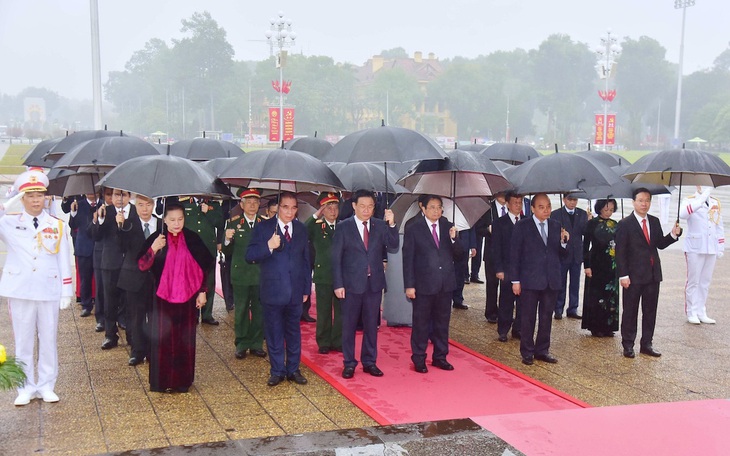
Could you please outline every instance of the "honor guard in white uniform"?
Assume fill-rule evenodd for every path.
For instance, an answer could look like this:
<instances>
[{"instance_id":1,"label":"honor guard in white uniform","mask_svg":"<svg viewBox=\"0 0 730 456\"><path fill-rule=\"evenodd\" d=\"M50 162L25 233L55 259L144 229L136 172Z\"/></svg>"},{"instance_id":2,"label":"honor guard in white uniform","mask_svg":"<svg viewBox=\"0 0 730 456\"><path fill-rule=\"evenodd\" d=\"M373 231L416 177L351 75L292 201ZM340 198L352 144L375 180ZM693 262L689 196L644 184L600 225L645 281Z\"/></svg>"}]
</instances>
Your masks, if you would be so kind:
<instances>
[{"instance_id":1,"label":"honor guard in white uniform","mask_svg":"<svg viewBox=\"0 0 730 456\"><path fill-rule=\"evenodd\" d=\"M67 224L43 211L48 179L41 171L26 171L17 178L15 185L19 192L23 207L20 213L6 215L4 206L0 205L0 239L6 244L7 255L0 282L0 296L7 297L14 335L16 359L24 363L24 370L27 380L19 390L15 402L16 406L27 405L33 398L41 398L46 402L57 402L59 399L54 390L58 374L57 333L59 317L59 308L68 308L74 291L72 285L71 252ZM36 333L39 341L37 371L34 361Z\"/></svg>"},{"instance_id":2,"label":"honor guard in white uniform","mask_svg":"<svg viewBox=\"0 0 730 456\"><path fill-rule=\"evenodd\" d=\"M712 188L697 186L697 192L683 200L680 209L680 218L687 220L687 230L684 247L687 264L687 277L685 295L685 308L688 322L692 324L714 324L715 320L707 316L706 309L706 301L716 259L722 257L724 252L724 230L720 202L710 195Z\"/></svg>"}]
</instances>

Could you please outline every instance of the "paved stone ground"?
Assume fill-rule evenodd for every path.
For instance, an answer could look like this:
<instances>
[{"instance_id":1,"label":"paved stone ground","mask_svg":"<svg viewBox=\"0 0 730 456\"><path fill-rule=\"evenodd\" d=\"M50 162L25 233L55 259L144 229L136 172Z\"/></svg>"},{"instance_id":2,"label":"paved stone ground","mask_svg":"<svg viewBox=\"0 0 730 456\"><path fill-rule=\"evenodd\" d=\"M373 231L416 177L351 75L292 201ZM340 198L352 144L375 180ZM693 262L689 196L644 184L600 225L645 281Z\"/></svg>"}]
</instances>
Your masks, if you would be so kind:
<instances>
[{"instance_id":1,"label":"paved stone ground","mask_svg":"<svg viewBox=\"0 0 730 456\"><path fill-rule=\"evenodd\" d=\"M68 454L77 455L122 452L126 454L263 454L519 454L513 448L466 420L450 423L423 423L407 427L381 428L330 386L306 368L302 370L310 381L305 387L288 384L269 389L265 384L268 373L268 361L255 358L236 360L233 355L233 316L226 313L221 299L216 300L216 317L222 321L221 327L202 326L198 333L198 354L195 383L189 394L168 395L148 392L147 365L127 367L127 345L106 352L99 349L103 337L93 331L94 319L78 317L78 307L62 312L59 336L61 371L56 391L62 399L57 405L35 401L23 408L13 407L14 392L0 392L0 454ZM496 328L484 320L484 286L469 284L465 290L469 310L453 312L451 338L494 359L592 405L599 406L730 397L730 310L728 306L730 261L725 258L718 262L708 304L709 313L719 324L695 326L686 323L683 312L685 265L680 242L661 254L665 276L660 299L655 345L664 354L659 360L641 355L632 360L621 357L620 339L593 338L574 320L554 321L552 353L560 359L558 364L521 365L517 341L497 342ZM12 333L7 316L0 318L0 340L13 352ZM719 190L716 194L724 201L730 201L730 192ZM142 451L155 448L166 450Z\"/></svg>"}]
</instances>

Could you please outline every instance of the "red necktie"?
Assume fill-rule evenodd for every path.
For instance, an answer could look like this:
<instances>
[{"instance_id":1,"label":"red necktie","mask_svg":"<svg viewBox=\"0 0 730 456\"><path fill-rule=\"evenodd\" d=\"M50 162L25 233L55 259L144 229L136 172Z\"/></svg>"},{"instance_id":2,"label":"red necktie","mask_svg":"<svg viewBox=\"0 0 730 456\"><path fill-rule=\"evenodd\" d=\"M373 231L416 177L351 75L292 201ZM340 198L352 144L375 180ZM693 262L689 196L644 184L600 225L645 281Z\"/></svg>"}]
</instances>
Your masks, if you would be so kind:
<instances>
[{"instance_id":1,"label":"red necktie","mask_svg":"<svg viewBox=\"0 0 730 456\"><path fill-rule=\"evenodd\" d=\"M646 223L646 219L642 219L642 229L647 242L648 243L650 243L650 238L647 225Z\"/></svg>"},{"instance_id":2,"label":"red necktie","mask_svg":"<svg viewBox=\"0 0 730 456\"><path fill-rule=\"evenodd\" d=\"M291 241L291 237L289 233L289 226L287 225L285 225L284 230L285 228L284 237L288 243L289 242Z\"/></svg>"},{"instance_id":3,"label":"red necktie","mask_svg":"<svg viewBox=\"0 0 730 456\"><path fill-rule=\"evenodd\" d=\"M437 224L433 222L432 227L432 235L437 248L441 247L440 246L438 235L436 229Z\"/></svg>"},{"instance_id":4,"label":"red necktie","mask_svg":"<svg viewBox=\"0 0 730 456\"><path fill-rule=\"evenodd\" d=\"M363 242L366 250L368 250L369 240L369 232L367 224L367 221L363 221L365 222L362 222L364 228L363 229Z\"/></svg>"}]
</instances>

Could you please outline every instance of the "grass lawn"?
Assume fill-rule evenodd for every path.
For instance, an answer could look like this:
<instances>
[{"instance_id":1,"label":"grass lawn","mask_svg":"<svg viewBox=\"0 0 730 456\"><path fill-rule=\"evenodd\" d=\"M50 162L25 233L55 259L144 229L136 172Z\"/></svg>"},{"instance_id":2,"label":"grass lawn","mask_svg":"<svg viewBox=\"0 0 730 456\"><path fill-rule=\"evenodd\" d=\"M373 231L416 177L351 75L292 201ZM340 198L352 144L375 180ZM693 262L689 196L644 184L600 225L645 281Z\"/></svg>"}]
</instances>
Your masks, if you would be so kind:
<instances>
[{"instance_id":1,"label":"grass lawn","mask_svg":"<svg viewBox=\"0 0 730 456\"><path fill-rule=\"evenodd\" d=\"M20 144L22 145L10 145L6 153L0 161L0 174L19 174L25 171L26 168L22 165L23 157L27 151L31 149L33 145Z\"/></svg>"},{"instance_id":2,"label":"grass lawn","mask_svg":"<svg viewBox=\"0 0 730 456\"><path fill-rule=\"evenodd\" d=\"M646 150L623 150L619 151L610 151L627 159L631 163L635 162L642 157L654 151ZM721 153L717 153L718 157L730 165L730 153L722 152ZM554 150L540 150L539 152L544 155L547 155L554 152ZM560 151L560 153L574 153L578 151Z\"/></svg>"}]
</instances>

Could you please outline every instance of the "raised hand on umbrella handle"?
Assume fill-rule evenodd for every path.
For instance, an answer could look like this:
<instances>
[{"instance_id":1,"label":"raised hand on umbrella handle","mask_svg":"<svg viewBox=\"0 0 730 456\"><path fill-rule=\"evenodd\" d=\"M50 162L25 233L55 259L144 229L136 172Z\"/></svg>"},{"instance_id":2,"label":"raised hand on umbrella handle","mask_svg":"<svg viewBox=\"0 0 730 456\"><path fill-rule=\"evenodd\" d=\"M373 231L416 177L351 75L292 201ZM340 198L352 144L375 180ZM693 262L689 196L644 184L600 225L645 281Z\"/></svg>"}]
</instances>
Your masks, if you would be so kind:
<instances>
[{"instance_id":1,"label":"raised hand on umbrella handle","mask_svg":"<svg viewBox=\"0 0 730 456\"><path fill-rule=\"evenodd\" d=\"M675 223L675 225L672 230L672 232L677 238L681 236L683 232L683 230L680 225L679 220L678 218Z\"/></svg>"}]
</instances>

